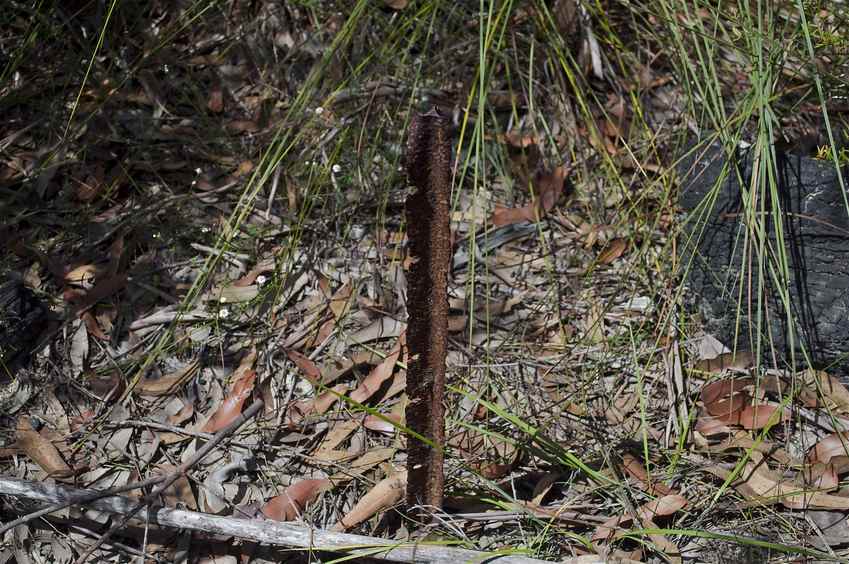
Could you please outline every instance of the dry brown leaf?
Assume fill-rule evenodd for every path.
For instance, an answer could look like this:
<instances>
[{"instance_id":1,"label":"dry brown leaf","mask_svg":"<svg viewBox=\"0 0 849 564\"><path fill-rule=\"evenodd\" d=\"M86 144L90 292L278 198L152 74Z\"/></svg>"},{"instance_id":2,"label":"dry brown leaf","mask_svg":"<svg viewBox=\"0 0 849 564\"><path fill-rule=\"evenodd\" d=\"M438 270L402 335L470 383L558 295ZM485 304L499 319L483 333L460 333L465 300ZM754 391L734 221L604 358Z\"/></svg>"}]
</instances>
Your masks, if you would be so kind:
<instances>
[{"instance_id":1,"label":"dry brown leaf","mask_svg":"<svg viewBox=\"0 0 849 564\"><path fill-rule=\"evenodd\" d=\"M322 492L332 488L330 480L326 479L307 479L296 482L285 489L283 493L267 501L260 510L266 518L281 521L290 521L298 518L305 508Z\"/></svg>"},{"instance_id":2,"label":"dry brown leaf","mask_svg":"<svg viewBox=\"0 0 849 564\"><path fill-rule=\"evenodd\" d=\"M676 494L670 494L654 500L640 506L637 510L638 518L651 520L657 517L668 516L680 510L688 503L687 499L680 495ZM597 527L592 537L592 541L606 540L617 534L617 529L629 526L633 521L632 515L620 515L612 518Z\"/></svg>"},{"instance_id":3,"label":"dry brown leaf","mask_svg":"<svg viewBox=\"0 0 849 564\"><path fill-rule=\"evenodd\" d=\"M849 411L849 390L841 383L839 379L823 371L809 369L799 373L803 386L800 392L799 398L807 407L821 407L825 406L835 410L845 412Z\"/></svg>"},{"instance_id":4,"label":"dry brown leaf","mask_svg":"<svg viewBox=\"0 0 849 564\"><path fill-rule=\"evenodd\" d=\"M373 369L370 373L348 397L358 403L362 403L369 399L392 374L396 363L400 354L400 347L396 346L393 352L381 363Z\"/></svg>"},{"instance_id":5,"label":"dry brown leaf","mask_svg":"<svg viewBox=\"0 0 849 564\"><path fill-rule=\"evenodd\" d=\"M353 291L353 286L350 281L342 285L333 295L330 299L329 307L337 321L343 318L349 309L351 304L351 298Z\"/></svg>"},{"instance_id":6,"label":"dry brown leaf","mask_svg":"<svg viewBox=\"0 0 849 564\"><path fill-rule=\"evenodd\" d=\"M321 459L321 452L331 451L335 449L355 431L361 425L360 421L354 420L339 422L332 427L323 440L316 449L314 456Z\"/></svg>"},{"instance_id":7,"label":"dry brown leaf","mask_svg":"<svg viewBox=\"0 0 849 564\"><path fill-rule=\"evenodd\" d=\"M732 352L727 353L723 353L711 359L704 359L697 362L694 368L698 371L715 373L730 369L743 370L754 366L754 357L750 352L744 351L737 351L736 354Z\"/></svg>"},{"instance_id":8,"label":"dry brown leaf","mask_svg":"<svg viewBox=\"0 0 849 564\"><path fill-rule=\"evenodd\" d=\"M489 435L474 428L463 428L448 440L448 444L458 449L471 468L487 479L498 479L508 474L520 460L521 452L512 442L501 439L494 435Z\"/></svg>"},{"instance_id":9,"label":"dry brown leaf","mask_svg":"<svg viewBox=\"0 0 849 564\"><path fill-rule=\"evenodd\" d=\"M51 477L59 479L71 477L75 473L62 457L58 449L47 439L33 428L28 417L23 416L18 419L16 432L17 446L32 460L37 464Z\"/></svg>"},{"instance_id":10,"label":"dry brown leaf","mask_svg":"<svg viewBox=\"0 0 849 564\"><path fill-rule=\"evenodd\" d=\"M385 5L390 8L394 10L402 10L408 6L408 0L384 0Z\"/></svg>"},{"instance_id":11,"label":"dry brown leaf","mask_svg":"<svg viewBox=\"0 0 849 564\"><path fill-rule=\"evenodd\" d=\"M110 277L106 277L97 281L95 285L81 296L77 295L70 303L74 304L73 313L79 315L99 302L124 288L128 280L128 275L125 273Z\"/></svg>"},{"instance_id":12,"label":"dry brown leaf","mask_svg":"<svg viewBox=\"0 0 849 564\"><path fill-rule=\"evenodd\" d=\"M388 435L394 435L398 426L402 425L401 418L396 415L388 414L378 418L376 415L369 415L363 420L363 425L366 429Z\"/></svg>"},{"instance_id":13,"label":"dry brown leaf","mask_svg":"<svg viewBox=\"0 0 849 564\"><path fill-rule=\"evenodd\" d=\"M817 462L828 463L834 456L844 456L849 455L849 433L843 432L829 434L812 447L807 456L808 462L812 463Z\"/></svg>"},{"instance_id":14,"label":"dry brown leaf","mask_svg":"<svg viewBox=\"0 0 849 564\"><path fill-rule=\"evenodd\" d=\"M328 479L336 486L357 478L376 466L384 462L393 458L398 449L391 447L370 450L361 456L350 462L345 469L335 474Z\"/></svg>"},{"instance_id":15,"label":"dry brown leaf","mask_svg":"<svg viewBox=\"0 0 849 564\"><path fill-rule=\"evenodd\" d=\"M647 471L641 461L628 452L622 455L623 469L638 482L643 490L653 495L659 494L662 495L670 495L677 492L665 485L650 479Z\"/></svg>"},{"instance_id":16,"label":"dry brown leaf","mask_svg":"<svg viewBox=\"0 0 849 564\"><path fill-rule=\"evenodd\" d=\"M183 473L176 481L163 491L162 496L165 502L165 507L177 507L181 505L192 510L196 511L198 508L197 502L187 476ZM176 470L175 466L168 464L161 464L156 466L162 475L170 475Z\"/></svg>"},{"instance_id":17,"label":"dry brown leaf","mask_svg":"<svg viewBox=\"0 0 849 564\"><path fill-rule=\"evenodd\" d=\"M560 166L551 171L540 171L536 174L532 188L532 203L518 208L509 208L497 205L490 220L493 225L497 227L519 222L528 221L534 222L543 217L553 208L563 191L565 181L569 171L568 166Z\"/></svg>"},{"instance_id":18,"label":"dry brown leaf","mask_svg":"<svg viewBox=\"0 0 849 564\"><path fill-rule=\"evenodd\" d=\"M835 464L831 463L816 462L805 466L800 473L797 481L800 485L802 489L810 489L822 491L826 491L836 489L839 483L838 473Z\"/></svg>"},{"instance_id":19,"label":"dry brown leaf","mask_svg":"<svg viewBox=\"0 0 849 564\"><path fill-rule=\"evenodd\" d=\"M157 396L170 396L191 379L197 372L200 366L200 362L196 359L182 369L176 371L156 379L145 378L141 378L136 386L136 390L142 395Z\"/></svg>"},{"instance_id":20,"label":"dry brown leaf","mask_svg":"<svg viewBox=\"0 0 849 564\"><path fill-rule=\"evenodd\" d=\"M93 264L86 264L77 267L71 270L64 275L64 279L66 283L77 286L85 287L93 284L100 271L98 267Z\"/></svg>"},{"instance_id":21,"label":"dry brown leaf","mask_svg":"<svg viewBox=\"0 0 849 564\"><path fill-rule=\"evenodd\" d=\"M311 416L323 414L343 395L349 390L347 384L338 384L313 399L297 401L290 405L287 411L285 422L288 427L295 427L302 423L304 419Z\"/></svg>"},{"instance_id":22,"label":"dry brown leaf","mask_svg":"<svg viewBox=\"0 0 849 564\"><path fill-rule=\"evenodd\" d=\"M209 99L207 103L207 108L210 112L215 113L221 113L224 108L224 101L223 90L220 88L214 88L210 93Z\"/></svg>"},{"instance_id":23,"label":"dry brown leaf","mask_svg":"<svg viewBox=\"0 0 849 564\"><path fill-rule=\"evenodd\" d=\"M774 424L789 419L789 413L787 413L778 405L762 403L755 405L748 404L741 410L737 416L738 420L736 423L748 430L757 430L765 428L770 424ZM777 416L774 415L777 411L781 414Z\"/></svg>"},{"instance_id":24,"label":"dry brown leaf","mask_svg":"<svg viewBox=\"0 0 849 564\"><path fill-rule=\"evenodd\" d=\"M627 248L627 240L620 238L616 238L611 241L602 253L598 256L598 263L603 264L610 264L621 256Z\"/></svg>"},{"instance_id":25,"label":"dry brown leaf","mask_svg":"<svg viewBox=\"0 0 849 564\"><path fill-rule=\"evenodd\" d=\"M695 430L706 437L733 433L733 430L719 418L714 417L707 415L701 415L696 422Z\"/></svg>"},{"instance_id":26,"label":"dry brown leaf","mask_svg":"<svg viewBox=\"0 0 849 564\"><path fill-rule=\"evenodd\" d=\"M234 282L232 286L239 287L253 285L260 274L276 270L275 269L275 260L273 256L263 260L256 264L256 266L243 276ZM277 248L273 249L276 253Z\"/></svg>"},{"instance_id":27,"label":"dry brown leaf","mask_svg":"<svg viewBox=\"0 0 849 564\"><path fill-rule=\"evenodd\" d=\"M90 311L82 313L81 318L84 323L89 334L102 341L109 341L110 337L104 333L93 314Z\"/></svg>"},{"instance_id":28,"label":"dry brown leaf","mask_svg":"<svg viewBox=\"0 0 849 564\"><path fill-rule=\"evenodd\" d=\"M781 503L786 507L793 509L802 509L811 508L849 510L849 498L841 497L815 491L804 491L794 482L783 482L776 480L764 462L758 463L750 460L738 480L732 483L733 487L748 500L761 504ZM703 467L705 470L726 481L731 475L731 471L717 465Z\"/></svg>"},{"instance_id":29,"label":"dry brown leaf","mask_svg":"<svg viewBox=\"0 0 849 564\"><path fill-rule=\"evenodd\" d=\"M405 494L407 482L407 471L402 471L385 478L376 484L374 488L364 495L349 513L344 516L332 529L333 531L342 532L361 523L379 512L392 506L402 499Z\"/></svg>"},{"instance_id":30,"label":"dry brown leaf","mask_svg":"<svg viewBox=\"0 0 849 564\"><path fill-rule=\"evenodd\" d=\"M538 145L538 138L532 134L523 134L522 132L514 130L498 136L499 141L505 142L511 146L517 148L526 148L532 145Z\"/></svg>"},{"instance_id":31,"label":"dry brown leaf","mask_svg":"<svg viewBox=\"0 0 849 564\"><path fill-rule=\"evenodd\" d=\"M728 378L706 384L701 390L700 397L704 404L708 406L719 400L738 393L748 386L753 385L754 381L750 378Z\"/></svg>"},{"instance_id":32,"label":"dry brown leaf","mask_svg":"<svg viewBox=\"0 0 849 564\"><path fill-rule=\"evenodd\" d=\"M318 386L322 381L321 371L315 362L299 352L292 350L287 350L286 353L288 357L301 371L306 379L314 386Z\"/></svg>"},{"instance_id":33,"label":"dry brown leaf","mask_svg":"<svg viewBox=\"0 0 849 564\"><path fill-rule=\"evenodd\" d=\"M256 371L252 368L257 356L256 350L252 349L242 360L239 366L234 372L232 385L228 394L221 405L203 427L202 432L214 433L228 425L240 415L245 402L253 392L256 378Z\"/></svg>"}]
</instances>

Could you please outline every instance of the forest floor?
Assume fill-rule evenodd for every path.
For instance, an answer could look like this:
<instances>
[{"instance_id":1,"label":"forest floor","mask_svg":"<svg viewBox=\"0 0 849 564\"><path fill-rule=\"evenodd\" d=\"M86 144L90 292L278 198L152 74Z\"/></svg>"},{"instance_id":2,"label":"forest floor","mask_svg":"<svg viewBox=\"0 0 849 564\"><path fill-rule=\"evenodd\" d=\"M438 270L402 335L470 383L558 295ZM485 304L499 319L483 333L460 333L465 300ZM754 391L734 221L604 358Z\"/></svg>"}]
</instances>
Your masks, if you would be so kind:
<instances>
[{"instance_id":1,"label":"forest floor","mask_svg":"<svg viewBox=\"0 0 849 564\"><path fill-rule=\"evenodd\" d=\"M4 403L2 477L102 490L189 468L156 501L201 513L294 523L320 538L325 530L373 537L372 553L409 542L554 561L722 562L849 559L844 436L849 390L827 373L762 366L749 354L732 355L693 317L678 242L677 161L691 138L720 130L719 140L811 145L811 156L843 158L822 136L827 107L836 121L849 113L830 106L846 83L845 13L777 2L761 13L744 3L719 9L707 2L434 2L199 2L103 3L78 0L37 7L13 0L0 17L0 110L0 263L3 273L23 282L50 310L50 336L15 377L15 397ZM449 117L453 174L445 503L425 522L411 520L404 504L407 273L404 146L413 114L435 107ZM95 545L109 526L108 514L79 505L10 528L0 525L1 562L145 561L162 562L334 561L357 547L269 548L229 537L132 522ZM37 508L1 489L5 524ZM215 433L227 435L208 454L195 457ZM264 408L245 422L238 417L257 398Z\"/></svg>"}]
</instances>

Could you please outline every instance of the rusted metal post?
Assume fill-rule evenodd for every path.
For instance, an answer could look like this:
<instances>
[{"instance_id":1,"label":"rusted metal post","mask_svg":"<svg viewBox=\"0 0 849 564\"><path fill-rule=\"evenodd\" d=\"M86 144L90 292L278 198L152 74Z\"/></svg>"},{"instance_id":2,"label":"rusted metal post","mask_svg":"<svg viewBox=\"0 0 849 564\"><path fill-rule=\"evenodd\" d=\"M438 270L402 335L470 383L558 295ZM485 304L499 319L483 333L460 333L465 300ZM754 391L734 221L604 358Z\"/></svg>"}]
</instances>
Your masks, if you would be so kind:
<instances>
[{"instance_id":1,"label":"rusted metal post","mask_svg":"<svg viewBox=\"0 0 849 564\"><path fill-rule=\"evenodd\" d=\"M448 285L451 254L449 208L451 185L451 145L447 130L447 119L436 110L414 116L410 127L407 146L406 167L410 182L418 189L407 198L406 207L408 245L412 260L409 277L407 341L410 359L407 374L407 392L409 403L406 409L406 425L428 441L411 436L408 439L408 475L407 498L408 507L425 505L441 509L444 489L444 448L445 426L444 417L445 361L447 349Z\"/></svg>"}]
</instances>

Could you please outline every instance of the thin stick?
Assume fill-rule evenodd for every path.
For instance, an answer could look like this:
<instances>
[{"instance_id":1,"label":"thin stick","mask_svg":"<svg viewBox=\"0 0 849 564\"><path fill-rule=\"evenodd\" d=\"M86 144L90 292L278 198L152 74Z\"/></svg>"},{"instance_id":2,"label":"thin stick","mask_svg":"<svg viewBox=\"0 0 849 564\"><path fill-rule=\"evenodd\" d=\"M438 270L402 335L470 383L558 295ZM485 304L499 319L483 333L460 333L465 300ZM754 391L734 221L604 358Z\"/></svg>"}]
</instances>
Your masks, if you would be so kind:
<instances>
[{"instance_id":1,"label":"thin stick","mask_svg":"<svg viewBox=\"0 0 849 564\"><path fill-rule=\"evenodd\" d=\"M131 511L126 514L116 523L96 542L85 551L77 560L77 564L83 564L99 546L108 539L118 530L126 525L137 513L157 499L166 489L183 476L196 464L215 448L219 443L232 434L246 422L262 409L264 404L261 400L257 400L242 413L242 414L216 433L212 439L201 447L195 454L171 473L149 494L139 502Z\"/></svg>"}]
</instances>

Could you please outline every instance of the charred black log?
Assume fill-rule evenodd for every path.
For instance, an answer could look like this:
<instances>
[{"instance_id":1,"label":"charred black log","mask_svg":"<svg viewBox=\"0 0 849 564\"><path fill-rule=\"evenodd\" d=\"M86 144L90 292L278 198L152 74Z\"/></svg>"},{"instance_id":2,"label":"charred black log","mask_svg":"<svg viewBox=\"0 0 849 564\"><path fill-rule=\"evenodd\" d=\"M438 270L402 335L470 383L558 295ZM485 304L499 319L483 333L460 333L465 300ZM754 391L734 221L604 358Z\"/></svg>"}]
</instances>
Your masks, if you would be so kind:
<instances>
[{"instance_id":1,"label":"charred black log","mask_svg":"<svg viewBox=\"0 0 849 564\"><path fill-rule=\"evenodd\" d=\"M811 366L849 373L845 368L849 345L849 210L833 163L776 151L775 167L776 191L752 181L755 165L765 175L765 164L756 164L753 150L738 150L729 155L717 145L698 144L678 168L683 181L679 202L687 213L687 223L679 239L683 268L690 268L685 278L708 331L728 346L744 350L761 350L765 361L808 366L801 346L808 351ZM751 225L757 222L763 229L763 235L751 236ZM777 259L783 249L787 267ZM844 182L849 182L846 168L842 170ZM744 207L744 197L755 204Z\"/></svg>"}]
</instances>

